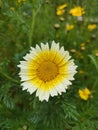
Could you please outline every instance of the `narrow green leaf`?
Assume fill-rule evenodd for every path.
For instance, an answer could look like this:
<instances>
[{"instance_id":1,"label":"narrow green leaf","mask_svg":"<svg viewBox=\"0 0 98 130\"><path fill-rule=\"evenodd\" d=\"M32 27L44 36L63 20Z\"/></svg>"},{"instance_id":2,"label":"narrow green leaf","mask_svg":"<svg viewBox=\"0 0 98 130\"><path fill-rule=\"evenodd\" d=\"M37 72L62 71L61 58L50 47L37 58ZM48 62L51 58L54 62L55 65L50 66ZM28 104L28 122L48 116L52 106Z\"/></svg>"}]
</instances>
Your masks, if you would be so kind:
<instances>
[{"instance_id":1,"label":"narrow green leaf","mask_svg":"<svg viewBox=\"0 0 98 130\"><path fill-rule=\"evenodd\" d=\"M88 55L92 61L96 68L96 69L98 73L98 64L94 56L92 55Z\"/></svg>"}]
</instances>

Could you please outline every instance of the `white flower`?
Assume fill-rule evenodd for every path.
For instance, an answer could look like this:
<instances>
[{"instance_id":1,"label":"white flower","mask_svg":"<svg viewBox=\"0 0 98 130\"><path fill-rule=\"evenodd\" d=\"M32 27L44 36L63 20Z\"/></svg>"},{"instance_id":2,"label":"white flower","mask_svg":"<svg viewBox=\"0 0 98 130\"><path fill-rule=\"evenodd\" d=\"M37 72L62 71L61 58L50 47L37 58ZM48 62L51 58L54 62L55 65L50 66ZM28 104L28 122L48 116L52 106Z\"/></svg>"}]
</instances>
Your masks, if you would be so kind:
<instances>
[{"instance_id":1,"label":"white flower","mask_svg":"<svg viewBox=\"0 0 98 130\"><path fill-rule=\"evenodd\" d=\"M22 83L20 84L23 86L23 90L27 90L30 94L34 93L36 90L36 96L38 96L40 101L46 100L47 101L49 100L49 96L57 96L58 94L62 94L62 92L66 92L67 87L72 84L71 81L75 79L73 77L76 72L76 70L77 66L74 63L74 62L69 55L69 52L64 50L64 49L63 45L60 49L59 43L56 43L53 41L50 48L48 43L45 44L41 43L41 47L37 45L36 46L35 48L31 47L30 53L23 57L25 61L20 61L20 64L17 66L20 68L20 72L19 75L21 79Z\"/></svg>"}]
</instances>

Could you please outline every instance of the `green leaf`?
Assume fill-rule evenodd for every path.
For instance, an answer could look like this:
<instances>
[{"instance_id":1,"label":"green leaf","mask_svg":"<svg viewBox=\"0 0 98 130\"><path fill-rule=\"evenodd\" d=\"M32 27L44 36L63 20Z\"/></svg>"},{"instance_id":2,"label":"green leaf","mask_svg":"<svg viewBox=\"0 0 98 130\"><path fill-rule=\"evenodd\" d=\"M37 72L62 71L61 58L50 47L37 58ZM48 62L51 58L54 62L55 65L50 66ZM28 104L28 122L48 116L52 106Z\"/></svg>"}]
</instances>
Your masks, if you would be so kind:
<instances>
[{"instance_id":1,"label":"green leaf","mask_svg":"<svg viewBox=\"0 0 98 130\"><path fill-rule=\"evenodd\" d=\"M77 111L76 107L74 105L67 103L65 104L62 105L62 106L66 115L65 114L65 119L69 118L70 119L74 119L76 122L78 120L79 114Z\"/></svg>"},{"instance_id":2,"label":"green leaf","mask_svg":"<svg viewBox=\"0 0 98 130\"><path fill-rule=\"evenodd\" d=\"M12 99L10 97L6 96L5 96L3 100L3 102L7 108L12 109L14 108L14 103Z\"/></svg>"},{"instance_id":3,"label":"green leaf","mask_svg":"<svg viewBox=\"0 0 98 130\"><path fill-rule=\"evenodd\" d=\"M92 55L88 55L92 61L96 68L96 69L98 73L98 64L94 56Z\"/></svg>"}]
</instances>

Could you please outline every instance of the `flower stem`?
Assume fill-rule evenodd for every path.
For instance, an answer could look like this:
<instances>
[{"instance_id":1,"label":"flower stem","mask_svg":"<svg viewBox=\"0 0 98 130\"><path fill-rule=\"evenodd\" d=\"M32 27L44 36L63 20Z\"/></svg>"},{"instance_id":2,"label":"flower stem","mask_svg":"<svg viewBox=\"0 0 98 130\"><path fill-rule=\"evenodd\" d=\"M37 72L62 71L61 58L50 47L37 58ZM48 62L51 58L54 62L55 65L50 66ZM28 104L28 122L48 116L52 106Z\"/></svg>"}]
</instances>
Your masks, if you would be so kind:
<instances>
[{"instance_id":1,"label":"flower stem","mask_svg":"<svg viewBox=\"0 0 98 130\"><path fill-rule=\"evenodd\" d=\"M32 10L32 21L30 30L29 35L29 46L31 46L32 42L32 38L34 30L35 20L36 14L34 10Z\"/></svg>"},{"instance_id":2,"label":"flower stem","mask_svg":"<svg viewBox=\"0 0 98 130\"><path fill-rule=\"evenodd\" d=\"M33 9L32 10L32 14L31 25L29 35L29 46L33 45L32 44L32 42L33 38L32 38L34 33L34 29L36 16L40 9L41 5L42 4L40 4L37 10Z\"/></svg>"},{"instance_id":3,"label":"flower stem","mask_svg":"<svg viewBox=\"0 0 98 130\"><path fill-rule=\"evenodd\" d=\"M92 88L94 90L98 82L98 77L97 77Z\"/></svg>"}]
</instances>

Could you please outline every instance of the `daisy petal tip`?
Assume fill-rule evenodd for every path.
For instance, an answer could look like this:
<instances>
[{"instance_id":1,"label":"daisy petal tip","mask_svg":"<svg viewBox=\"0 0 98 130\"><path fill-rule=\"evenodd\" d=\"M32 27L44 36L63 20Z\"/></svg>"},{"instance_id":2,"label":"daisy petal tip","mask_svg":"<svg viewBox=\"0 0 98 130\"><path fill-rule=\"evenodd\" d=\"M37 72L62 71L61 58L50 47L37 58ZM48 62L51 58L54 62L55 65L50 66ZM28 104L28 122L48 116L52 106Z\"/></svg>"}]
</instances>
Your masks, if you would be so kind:
<instances>
[{"instance_id":1,"label":"daisy petal tip","mask_svg":"<svg viewBox=\"0 0 98 130\"><path fill-rule=\"evenodd\" d=\"M16 66L18 67L19 68L20 68L20 64Z\"/></svg>"}]
</instances>

